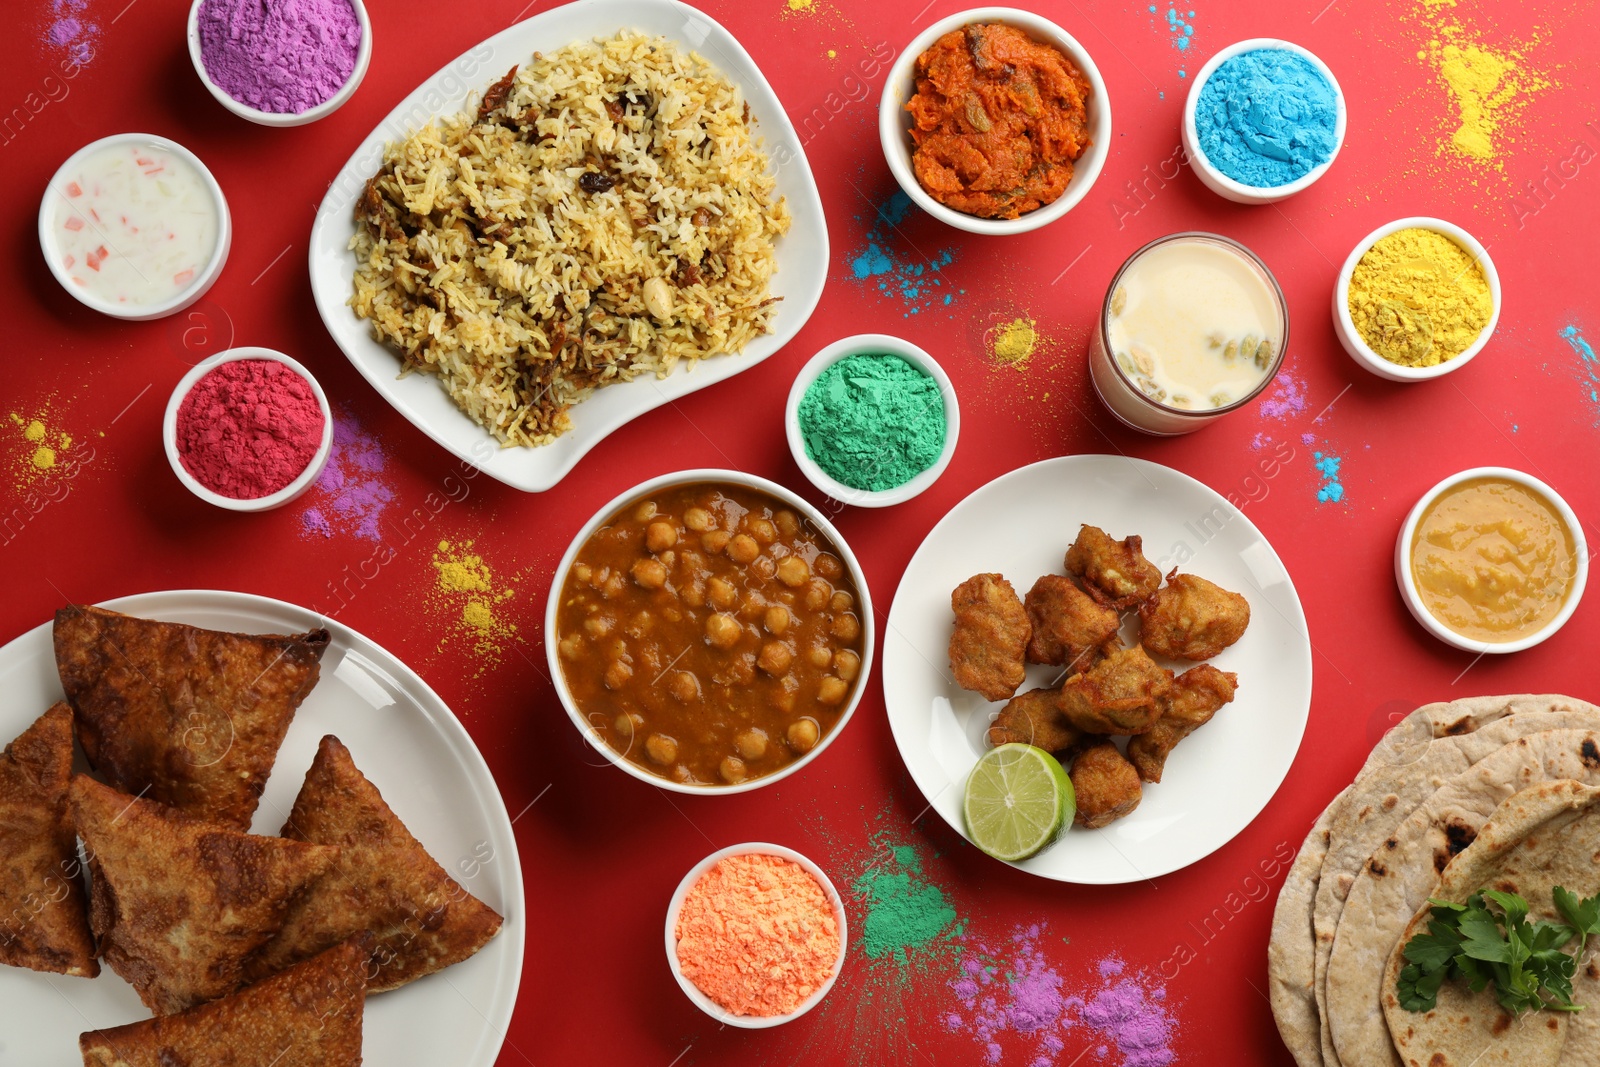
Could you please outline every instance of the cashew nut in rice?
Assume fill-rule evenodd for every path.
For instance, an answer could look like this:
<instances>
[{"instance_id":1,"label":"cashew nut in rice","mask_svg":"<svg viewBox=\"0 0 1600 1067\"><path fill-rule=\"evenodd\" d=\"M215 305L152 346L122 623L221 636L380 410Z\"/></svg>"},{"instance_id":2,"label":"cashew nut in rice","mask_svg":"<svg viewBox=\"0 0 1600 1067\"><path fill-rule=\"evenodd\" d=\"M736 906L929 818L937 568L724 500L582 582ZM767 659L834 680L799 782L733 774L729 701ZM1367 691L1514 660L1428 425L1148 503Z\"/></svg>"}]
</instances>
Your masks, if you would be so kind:
<instances>
[{"instance_id":1,"label":"cashew nut in rice","mask_svg":"<svg viewBox=\"0 0 1600 1067\"><path fill-rule=\"evenodd\" d=\"M652 277L643 283L643 298L646 308L654 318L664 321L672 319L673 301L671 291L665 280L659 277Z\"/></svg>"}]
</instances>

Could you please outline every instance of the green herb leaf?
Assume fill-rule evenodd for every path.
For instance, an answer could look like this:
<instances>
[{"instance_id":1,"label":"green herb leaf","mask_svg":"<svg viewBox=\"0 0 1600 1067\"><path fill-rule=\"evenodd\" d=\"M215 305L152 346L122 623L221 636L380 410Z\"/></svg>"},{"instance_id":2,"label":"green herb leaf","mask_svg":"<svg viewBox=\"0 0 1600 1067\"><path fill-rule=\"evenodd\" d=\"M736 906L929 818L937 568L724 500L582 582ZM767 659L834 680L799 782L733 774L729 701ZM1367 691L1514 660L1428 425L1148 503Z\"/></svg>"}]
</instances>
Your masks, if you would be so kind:
<instances>
[{"instance_id":1,"label":"green herb leaf","mask_svg":"<svg viewBox=\"0 0 1600 1067\"><path fill-rule=\"evenodd\" d=\"M1437 1005L1437 994L1448 972L1444 969L1425 971L1414 965L1409 965L1401 970L1398 981L1398 994L1401 1005L1406 1011L1419 1012L1432 1010Z\"/></svg>"},{"instance_id":2,"label":"green herb leaf","mask_svg":"<svg viewBox=\"0 0 1600 1067\"><path fill-rule=\"evenodd\" d=\"M1458 934L1436 920L1430 923L1430 933L1416 936L1408 943L1403 951L1404 958L1427 972L1446 968L1452 958L1459 952L1461 943Z\"/></svg>"},{"instance_id":3,"label":"green herb leaf","mask_svg":"<svg viewBox=\"0 0 1600 1067\"><path fill-rule=\"evenodd\" d=\"M1553 898L1556 908L1580 937L1596 934L1600 934L1600 894L1580 901L1576 895L1563 887L1558 886L1553 888Z\"/></svg>"}]
</instances>

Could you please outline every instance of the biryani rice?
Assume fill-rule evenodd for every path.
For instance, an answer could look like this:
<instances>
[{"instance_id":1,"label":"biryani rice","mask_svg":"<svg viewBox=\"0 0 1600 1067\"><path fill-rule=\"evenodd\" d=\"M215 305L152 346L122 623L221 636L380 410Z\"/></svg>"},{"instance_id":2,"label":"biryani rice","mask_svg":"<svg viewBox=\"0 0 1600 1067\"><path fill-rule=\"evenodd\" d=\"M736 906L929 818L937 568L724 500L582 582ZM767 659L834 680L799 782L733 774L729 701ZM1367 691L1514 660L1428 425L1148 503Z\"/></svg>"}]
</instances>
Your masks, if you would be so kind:
<instances>
[{"instance_id":1,"label":"biryani rice","mask_svg":"<svg viewBox=\"0 0 1600 1067\"><path fill-rule=\"evenodd\" d=\"M791 223L739 89L697 54L682 51L665 38L626 33L571 45L541 56L486 92L480 108L435 122L387 148L382 165L358 202L353 310L372 322L375 337L399 350L405 368L434 372L457 406L506 445L544 445L571 428L570 407L599 387L737 351L767 331L778 305L768 292L775 266L774 241Z\"/></svg>"}]
</instances>

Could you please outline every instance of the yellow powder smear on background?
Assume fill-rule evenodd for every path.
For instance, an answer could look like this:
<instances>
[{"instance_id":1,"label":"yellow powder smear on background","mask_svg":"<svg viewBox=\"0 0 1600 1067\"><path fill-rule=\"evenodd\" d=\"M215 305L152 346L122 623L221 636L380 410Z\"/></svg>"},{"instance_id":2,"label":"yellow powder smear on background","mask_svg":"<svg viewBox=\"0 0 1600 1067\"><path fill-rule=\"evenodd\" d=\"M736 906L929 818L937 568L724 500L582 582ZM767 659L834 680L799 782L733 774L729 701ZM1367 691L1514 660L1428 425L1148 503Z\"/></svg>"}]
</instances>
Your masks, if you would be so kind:
<instances>
[{"instance_id":1,"label":"yellow powder smear on background","mask_svg":"<svg viewBox=\"0 0 1600 1067\"><path fill-rule=\"evenodd\" d=\"M1023 370L1040 346L1041 337L1034 319L1019 316L1011 320L998 324L990 329L988 341L989 356L995 364Z\"/></svg>"},{"instance_id":2,"label":"yellow powder smear on background","mask_svg":"<svg viewBox=\"0 0 1600 1067\"><path fill-rule=\"evenodd\" d=\"M436 572L435 602L441 609L457 613L456 630L468 642L480 660L477 676L500 663L504 653L514 641L520 640L516 625L506 618L506 608L515 591L512 585L497 586L490 568L480 555L473 553L473 541L452 542L441 539L431 560Z\"/></svg>"},{"instance_id":3,"label":"yellow powder smear on background","mask_svg":"<svg viewBox=\"0 0 1600 1067\"><path fill-rule=\"evenodd\" d=\"M23 490L54 471L72 445L73 440L70 434L51 428L52 417L47 409L28 415L13 410L9 415L11 448L16 489Z\"/></svg>"},{"instance_id":4,"label":"yellow powder smear on background","mask_svg":"<svg viewBox=\"0 0 1600 1067\"><path fill-rule=\"evenodd\" d=\"M1425 2L1417 14L1428 23L1431 35L1417 54L1448 93L1454 127L1438 146L1440 157L1454 156L1503 172L1506 154L1516 137L1522 114L1537 96L1555 86L1551 78L1531 64L1521 47L1496 47L1450 15L1428 15L1432 11L1455 5L1441 0ZM1529 44L1541 44L1537 37Z\"/></svg>"}]
</instances>

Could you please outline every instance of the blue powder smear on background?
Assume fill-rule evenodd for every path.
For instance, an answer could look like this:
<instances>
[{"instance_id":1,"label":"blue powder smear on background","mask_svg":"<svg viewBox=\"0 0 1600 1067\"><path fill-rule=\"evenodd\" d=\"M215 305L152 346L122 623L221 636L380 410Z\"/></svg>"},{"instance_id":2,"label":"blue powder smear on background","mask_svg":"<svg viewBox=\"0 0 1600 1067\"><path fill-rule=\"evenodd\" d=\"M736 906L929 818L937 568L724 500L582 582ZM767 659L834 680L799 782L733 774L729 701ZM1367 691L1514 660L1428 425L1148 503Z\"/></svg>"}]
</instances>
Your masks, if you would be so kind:
<instances>
[{"instance_id":1,"label":"blue powder smear on background","mask_svg":"<svg viewBox=\"0 0 1600 1067\"><path fill-rule=\"evenodd\" d=\"M1193 20L1196 16L1195 10L1183 10L1168 6L1163 16L1157 4L1150 4L1148 9L1153 21L1159 17L1168 35L1171 46L1180 53L1186 55L1191 47L1194 30ZM1186 71L1180 67L1177 73L1180 78L1186 77Z\"/></svg>"},{"instance_id":2,"label":"blue powder smear on background","mask_svg":"<svg viewBox=\"0 0 1600 1067\"><path fill-rule=\"evenodd\" d=\"M1259 49L1232 57L1214 71L1203 86L1196 110L1196 127L1202 151L1210 162L1229 177L1251 187L1270 188L1296 181L1330 158L1336 147L1337 100L1331 85L1318 69L1298 54L1279 49Z\"/></svg>"},{"instance_id":3,"label":"blue powder smear on background","mask_svg":"<svg viewBox=\"0 0 1600 1067\"><path fill-rule=\"evenodd\" d=\"M1340 478L1342 458L1329 452L1313 451L1314 465L1320 476L1321 481L1316 496L1319 503L1337 503L1343 501L1345 490Z\"/></svg>"},{"instance_id":4,"label":"blue powder smear on background","mask_svg":"<svg viewBox=\"0 0 1600 1067\"><path fill-rule=\"evenodd\" d=\"M1594 349L1576 325L1569 324L1559 331L1560 335L1578 357L1580 363L1578 379L1585 392L1586 398L1594 412L1594 425L1600 428L1600 361Z\"/></svg>"},{"instance_id":5,"label":"blue powder smear on background","mask_svg":"<svg viewBox=\"0 0 1600 1067\"><path fill-rule=\"evenodd\" d=\"M897 227L909 214L913 203L903 190L897 190L877 207L863 246L849 256L850 273L855 280L874 285L881 295L896 298L902 305L905 318L936 307L950 306L964 292L945 279L942 271L954 261L954 251L946 247L927 260L913 250L908 254L897 247Z\"/></svg>"}]
</instances>

